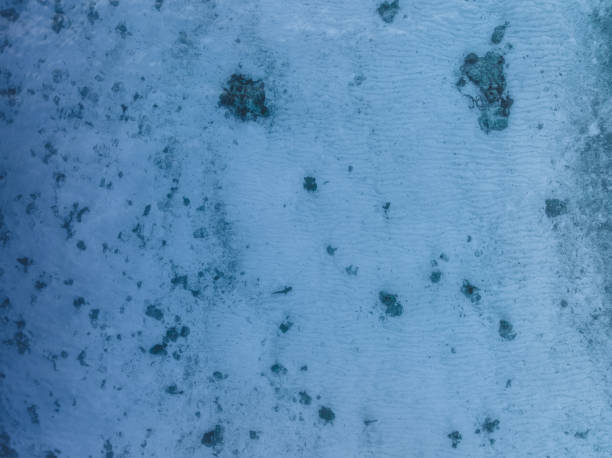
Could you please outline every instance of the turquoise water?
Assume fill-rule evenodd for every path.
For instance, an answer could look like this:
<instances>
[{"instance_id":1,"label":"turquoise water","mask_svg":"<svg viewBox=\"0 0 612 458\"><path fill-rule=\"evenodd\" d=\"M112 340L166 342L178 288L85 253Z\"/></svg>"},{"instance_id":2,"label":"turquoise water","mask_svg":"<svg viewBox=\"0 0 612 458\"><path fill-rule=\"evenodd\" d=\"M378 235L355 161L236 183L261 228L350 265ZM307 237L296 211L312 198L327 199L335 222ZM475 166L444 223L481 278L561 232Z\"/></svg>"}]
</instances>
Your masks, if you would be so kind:
<instances>
[{"instance_id":1,"label":"turquoise water","mask_svg":"<svg viewBox=\"0 0 612 458\"><path fill-rule=\"evenodd\" d=\"M612 4L608 1L480 1L303 2L172 0L96 1L0 0L0 457L189 457L193 456L300 457L603 457L612 455L610 396L612 203L610 196L612 131L611 76Z\"/></svg>"}]
</instances>

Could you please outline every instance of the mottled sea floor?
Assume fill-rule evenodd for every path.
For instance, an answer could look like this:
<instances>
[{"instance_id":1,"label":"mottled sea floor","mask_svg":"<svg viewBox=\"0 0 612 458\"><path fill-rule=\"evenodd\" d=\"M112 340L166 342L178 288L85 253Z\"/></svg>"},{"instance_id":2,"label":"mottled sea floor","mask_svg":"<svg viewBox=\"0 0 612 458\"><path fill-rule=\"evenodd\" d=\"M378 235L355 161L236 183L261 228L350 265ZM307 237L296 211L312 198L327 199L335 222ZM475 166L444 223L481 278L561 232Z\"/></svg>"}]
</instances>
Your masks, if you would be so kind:
<instances>
[{"instance_id":1,"label":"mottled sea floor","mask_svg":"<svg viewBox=\"0 0 612 458\"><path fill-rule=\"evenodd\" d=\"M593 0L272 1L268 0L0 0L0 457L454 457L610 457L612 449L612 1Z\"/></svg>"}]
</instances>

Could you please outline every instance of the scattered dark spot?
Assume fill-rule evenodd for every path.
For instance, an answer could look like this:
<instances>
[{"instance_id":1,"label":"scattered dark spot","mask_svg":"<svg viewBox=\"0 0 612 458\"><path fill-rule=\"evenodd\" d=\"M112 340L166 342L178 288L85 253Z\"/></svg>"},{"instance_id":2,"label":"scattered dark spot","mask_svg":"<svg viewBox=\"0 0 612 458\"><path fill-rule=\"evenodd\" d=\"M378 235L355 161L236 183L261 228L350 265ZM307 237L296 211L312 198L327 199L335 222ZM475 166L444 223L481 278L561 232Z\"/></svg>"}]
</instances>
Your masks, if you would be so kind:
<instances>
[{"instance_id":1,"label":"scattered dark spot","mask_svg":"<svg viewBox=\"0 0 612 458\"><path fill-rule=\"evenodd\" d=\"M357 266L350 265L345 268L346 273L351 276L356 276L358 273L359 267Z\"/></svg>"},{"instance_id":2,"label":"scattered dark spot","mask_svg":"<svg viewBox=\"0 0 612 458\"><path fill-rule=\"evenodd\" d=\"M184 338L186 338L190 333L190 328L187 326L182 326L180 330L180 336Z\"/></svg>"},{"instance_id":3,"label":"scattered dark spot","mask_svg":"<svg viewBox=\"0 0 612 458\"><path fill-rule=\"evenodd\" d=\"M275 374L279 375L283 375L287 374L288 371L287 370L284 366L278 363L274 363L270 368L271 371Z\"/></svg>"},{"instance_id":4,"label":"scattered dark spot","mask_svg":"<svg viewBox=\"0 0 612 458\"><path fill-rule=\"evenodd\" d=\"M0 17L4 18L10 22L16 22L19 17L19 13L14 9L16 8L8 8L0 10Z\"/></svg>"},{"instance_id":5,"label":"scattered dark spot","mask_svg":"<svg viewBox=\"0 0 612 458\"><path fill-rule=\"evenodd\" d=\"M567 300L564 299L560 301L560 305L562 308L566 308L568 305L568 304Z\"/></svg>"},{"instance_id":6,"label":"scattered dark spot","mask_svg":"<svg viewBox=\"0 0 612 458\"><path fill-rule=\"evenodd\" d=\"M119 32L120 37L123 39L125 39L128 35L132 35L131 34L128 30L126 25L123 23L121 23L117 25L115 29L118 34Z\"/></svg>"},{"instance_id":7,"label":"scattered dark spot","mask_svg":"<svg viewBox=\"0 0 612 458\"><path fill-rule=\"evenodd\" d=\"M145 315L159 321L163 319L163 311L154 305L148 305L145 312Z\"/></svg>"},{"instance_id":8,"label":"scattered dark spot","mask_svg":"<svg viewBox=\"0 0 612 458\"><path fill-rule=\"evenodd\" d=\"M165 391L167 394L174 395L178 395L183 394L183 391L178 389L177 385L176 384L172 384L167 387L166 387Z\"/></svg>"},{"instance_id":9,"label":"scattered dark spot","mask_svg":"<svg viewBox=\"0 0 612 458\"><path fill-rule=\"evenodd\" d=\"M314 192L318 189L317 188L316 178L309 176L305 176L304 179L303 188L309 192Z\"/></svg>"},{"instance_id":10,"label":"scattered dark spot","mask_svg":"<svg viewBox=\"0 0 612 458\"><path fill-rule=\"evenodd\" d=\"M148 216L150 212L151 208L151 205L149 204L148 203L145 207L145 208L143 212L143 216Z\"/></svg>"},{"instance_id":11,"label":"scattered dark spot","mask_svg":"<svg viewBox=\"0 0 612 458\"><path fill-rule=\"evenodd\" d=\"M28 415L29 413L30 419L32 424L39 424L39 416L37 410L37 406L35 405L30 405L27 409Z\"/></svg>"},{"instance_id":12,"label":"scattered dark spot","mask_svg":"<svg viewBox=\"0 0 612 458\"><path fill-rule=\"evenodd\" d=\"M327 254L331 256L333 256L337 250L339 248L335 248L330 245L328 245L326 249Z\"/></svg>"},{"instance_id":13,"label":"scattered dark spot","mask_svg":"<svg viewBox=\"0 0 612 458\"><path fill-rule=\"evenodd\" d=\"M95 2L91 2L87 11L87 16L88 22L92 25L94 24L97 19L98 21L100 17L98 12L95 7Z\"/></svg>"},{"instance_id":14,"label":"scattered dark spot","mask_svg":"<svg viewBox=\"0 0 612 458\"><path fill-rule=\"evenodd\" d=\"M500 420L496 419L494 420L489 417L486 417L486 418L481 426L481 429L478 429L475 431L477 435L478 434L482 431L481 430L487 433L492 433L497 430L499 429Z\"/></svg>"},{"instance_id":15,"label":"scattered dark spot","mask_svg":"<svg viewBox=\"0 0 612 458\"><path fill-rule=\"evenodd\" d=\"M166 346L162 344L155 344L149 349L150 354L155 355L167 355Z\"/></svg>"},{"instance_id":16,"label":"scattered dark spot","mask_svg":"<svg viewBox=\"0 0 612 458\"><path fill-rule=\"evenodd\" d=\"M558 199L546 199L545 204L545 212L546 216L550 218L554 218L562 215L567 213L567 201L563 201Z\"/></svg>"},{"instance_id":17,"label":"scattered dark spot","mask_svg":"<svg viewBox=\"0 0 612 458\"><path fill-rule=\"evenodd\" d=\"M515 339L516 335L516 334L513 329L513 325L509 322L505 320L500 320L499 325L499 334L503 339L508 340L510 341Z\"/></svg>"},{"instance_id":18,"label":"scattered dark spot","mask_svg":"<svg viewBox=\"0 0 612 458\"><path fill-rule=\"evenodd\" d=\"M390 208L391 203L390 202L386 202L382 207L384 211L386 217L387 215L388 217L388 212Z\"/></svg>"},{"instance_id":19,"label":"scattered dark spot","mask_svg":"<svg viewBox=\"0 0 612 458\"><path fill-rule=\"evenodd\" d=\"M251 440L255 440L259 439L259 433L257 431L251 430L249 432L249 436Z\"/></svg>"},{"instance_id":20,"label":"scattered dark spot","mask_svg":"<svg viewBox=\"0 0 612 458\"><path fill-rule=\"evenodd\" d=\"M88 367L89 365L85 360L87 355L85 350L82 350L77 357L77 359L79 362L81 366L83 366Z\"/></svg>"},{"instance_id":21,"label":"scattered dark spot","mask_svg":"<svg viewBox=\"0 0 612 458\"><path fill-rule=\"evenodd\" d=\"M397 317L402 315L403 311L403 307L397 299L397 295L388 293L389 292L381 291L379 293L379 299L381 303L386 307L385 312L387 316L393 317Z\"/></svg>"},{"instance_id":22,"label":"scattered dark spot","mask_svg":"<svg viewBox=\"0 0 612 458\"><path fill-rule=\"evenodd\" d=\"M335 418L335 414L332 409L328 407L322 406L319 410L318 414L321 419L326 423L324 424L331 423L332 423Z\"/></svg>"},{"instance_id":23,"label":"scattered dark spot","mask_svg":"<svg viewBox=\"0 0 612 458\"><path fill-rule=\"evenodd\" d=\"M385 23L392 23L400 8L399 5L399 0L395 0L391 2L385 1L378 6L377 11L381 18Z\"/></svg>"},{"instance_id":24,"label":"scattered dark spot","mask_svg":"<svg viewBox=\"0 0 612 458\"><path fill-rule=\"evenodd\" d=\"M62 12L61 8L58 8L56 3L55 15L54 13L51 27L54 32L60 34L61 30L70 26L70 22Z\"/></svg>"},{"instance_id":25,"label":"scattered dark spot","mask_svg":"<svg viewBox=\"0 0 612 458\"><path fill-rule=\"evenodd\" d=\"M312 397L305 391L301 391L300 393L299 391L299 402L304 405L310 405L312 401Z\"/></svg>"},{"instance_id":26,"label":"scattered dark spot","mask_svg":"<svg viewBox=\"0 0 612 458\"><path fill-rule=\"evenodd\" d=\"M110 440L107 439L104 444L104 453L105 453L104 457L107 458L114 458L113 446L112 445L110 441Z\"/></svg>"},{"instance_id":27,"label":"scattered dark spot","mask_svg":"<svg viewBox=\"0 0 612 458\"><path fill-rule=\"evenodd\" d=\"M501 25L495 27L491 37L491 42L494 44L500 44L503 39L508 25L507 21L505 24Z\"/></svg>"},{"instance_id":28,"label":"scattered dark spot","mask_svg":"<svg viewBox=\"0 0 612 458\"><path fill-rule=\"evenodd\" d=\"M56 184L58 187L63 185L64 184L66 180L66 176L64 173L60 172L55 172L53 176Z\"/></svg>"},{"instance_id":29,"label":"scattered dark spot","mask_svg":"<svg viewBox=\"0 0 612 458\"><path fill-rule=\"evenodd\" d=\"M17 262L23 266L24 272L25 273L27 273L30 266L33 265L33 260L27 257L20 257L22 258L17 258Z\"/></svg>"},{"instance_id":30,"label":"scattered dark spot","mask_svg":"<svg viewBox=\"0 0 612 458\"><path fill-rule=\"evenodd\" d=\"M217 381L220 381L225 379L228 377L227 374L224 374L219 371L214 371L212 375L213 379Z\"/></svg>"},{"instance_id":31,"label":"scattered dark spot","mask_svg":"<svg viewBox=\"0 0 612 458\"><path fill-rule=\"evenodd\" d=\"M86 304L86 300L82 297L79 296L73 300L73 306L77 308L78 309L84 305Z\"/></svg>"},{"instance_id":32,"label":"scattered dark spot","mask_svg":"<svg viewBox=\"0 0 612 458\"><path fill-rule=\"evenodd\" d=\"M93 309L89 312L89 316L91 324L95 327L97 321L99 317L99 314L100 310L98 309Z\"/></svg>"},{"instance_id":33,"label":"scattered dark spot","mask_svg":"<svg viewBox=\"0 0 612 458\"><path fill-rule=\"evenodd\" d=\"M468 280L464 280L461 288L461 292L468 298L470 299L472 303L477 303L481 300L481 296L479 292L480 290L479 288L471 284Z\"/></svg>"},{"instance_id":34,"label":"scattered dark spot","mask_svg":"<svg viewBox=\"0 0 612 458\"><path fill-rule=\"evenodd\" d=\"M269 115L269 110L265 104L265 94L264 83L260 80L254 80L242 74L233 74L226 83L226 86L219 98L219 105L224 107L237 118L243 121L254 120L260 117L265 117Z\"/></svg>"},{"instance_id":35,"label":"scattered dark spot","mask_svg":"<svg viewBox=\"0 0 612 458\"><path fill-rule=\"evenodd\" d=\"M155 0L155 9L159 11L160 11L163 5L163 1L165 0Z\"/></svg>"},{"instance_id":36,"label":"scattered dark spot","mask_svg":"<svg viewBox=\"0 0 612 458\"><path fill-rule=\"evenodd\" d=\"M441 279L442 273L440 270L435 270L431 272L430 277L430 281L433 283L439 283Z\"/></svg>"},{"instance_id":37,"label":"scattered dark spot","mask_svg":"<svg viewBox=\"0 0 612 458\"><path fill-rule=\"evenodd\" d=\"M197 229L193 232L193 237L197 239L202 239L208 237L208 232L206 228L202 227Z\"/></svg>"},{"instance_id":38,"label":"scattered dark spot","mask_svg":"<svg viewBox=\"0 0 612 458\"><path fill-rule=\"evenodd\" d=\"M221 425L216 425L213 429L203 434L202 441L201 439L202 444L208 447L214 447L223 444L223 437L224 429Z\"/></svg>"},{"instance_id":39,"label":"scattered dark spot","mask_svg":"<svg viewBox=\"0 0 612 458\"><path fill-rule=\"evenodd\" d=\"M170 341L175 342L178 340L179 334L178 330L175 327L171 327L167 329L165 338L169 340Z\"/></svg>"},{"instance_id":40,"label":"scattered dark spot","mask_svg":"<svg viewBox=\"0 0 612 458\"><path fill-rule=\"evenodd\" d=\"M86 250L86 245L84 241L83 240L79 240L76 245L78 249L83 251Z\"/></svg>"},{"instance_id":41,"label":"scattered dark spot","mask_svg":"<svg viewBox=\"0 0 612 458\"><path fill-rule=\"evenodd\" d=\"M293 325L293 324L291 321L287 320L280 324L279 328L282 333L285 333L289 331Z\"/></svg>"},{"instance_id":42,"label":"scattered dark spot","mask_svg":"<svg viewBox=\"0 0 612 458\"><path fill-rule=\"evenodd\" d=\"M580 432L576 432L574 435L575 438L583 439L587 439L587 437L589 433L590 430L588 428L586 431Z\"/></svg>"},{"instance_id":43,"label":"scattered dark spot","mask_svg":"<svg viewBox=\"0 0 612 458\"><path fill-rule=\"evenodd\" d=\"M0 434L0 456L7 458L18 458L19 456L16 450L10 447L11 438L5 431Z\"/></svg>"},{"instance_id":44,"label":"scattered dark spot","mask_svg":"<svg viewBox=\"0 0 612 458\"><path fill-rule=\"evenodd\" d=\"M457 448L462 439L462 436L460 432L456 430L450 433L449 433L447 437L451 440L451 444L452 448Z\"/></svg>"},{"instance_id":45,"label":"scattered dark spot","mask_svg":"<svg viewBox=\"0 0 612 458\"><path fill-rule=\"evenodd\" d=\"M73 227L73 223L76 219L76 222L81 223L84 215L90 211L88 207L79 208L79 203L74 203L68 215L65 217L61 227L66 230L67 234L67 239L71 238L75 232Z\"/></svg>"},{"instance_id":46,"label":"scattered dark spot","mask_svg":"<svg viewBox=\"0 0 612 458\"><path fill-rule=\"evenodd\" d=\"M280 290L276 291L271 294L285 294L285 295L289 293L293 289L291 286L287 286Z\"/></svg>"}]
</instances>

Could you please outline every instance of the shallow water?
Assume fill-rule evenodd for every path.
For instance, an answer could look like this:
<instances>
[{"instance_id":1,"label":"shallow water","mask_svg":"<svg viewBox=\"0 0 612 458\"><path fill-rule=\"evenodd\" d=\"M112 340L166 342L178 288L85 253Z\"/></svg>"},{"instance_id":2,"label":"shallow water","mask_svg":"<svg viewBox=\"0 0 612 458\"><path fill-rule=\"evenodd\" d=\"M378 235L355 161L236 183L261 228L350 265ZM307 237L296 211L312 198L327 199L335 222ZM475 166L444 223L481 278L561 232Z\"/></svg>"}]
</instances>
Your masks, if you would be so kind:
<instances>
[{"instance_id":1,"label":"shallow water","mask_svg":"<svg viewBox=\"0 0 612 458\"><path fill-rule=\"evenodd\" d=\"M183 0L98 1L0 0L0 457L171 457L216 456L278 457L612 456L609 353L612 348L610 177L612 143L611 2L590 0L500 1L299 2ZM487 54L504 57L502 65L474 66L473 56L485 63Z\"/></svg>"}]
</instances>

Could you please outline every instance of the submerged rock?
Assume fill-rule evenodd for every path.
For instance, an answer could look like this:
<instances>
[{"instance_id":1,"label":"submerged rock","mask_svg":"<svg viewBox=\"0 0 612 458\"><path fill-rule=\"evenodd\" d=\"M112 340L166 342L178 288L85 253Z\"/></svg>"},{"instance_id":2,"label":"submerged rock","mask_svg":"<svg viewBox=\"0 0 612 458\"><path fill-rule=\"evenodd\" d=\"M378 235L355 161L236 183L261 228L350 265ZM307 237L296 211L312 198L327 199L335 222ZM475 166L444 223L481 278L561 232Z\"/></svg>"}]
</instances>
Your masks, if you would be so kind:
<instances>
[{"instance_id":1,"label":"submerged rock","mask_svg":"<svg viewBox=\"0 0 612 458\"><path fill-rule=\"evenodd\" d=\"M233 74L228 80L223 92L219 98L219 106L227 108L229 112L242 121L254 120L260 117L265 117L269 115L269 110L265 104L266 100L264 83L260 80L254 80L242 74Z\"/></svg>"},{"instance_id":2,"label":"submerged rock","mask_svg":"<svg viewBox=\"0 0 612 458\"><path fill-rule=\"evenodd\" d=\"M470 53L465 57L464 62L460 69L462 76L456 85L462 93L469 80L479 90L476 96L466 94L472 101L474 106L480 109L479 125L481 129L487 133L492 130L504 130L508 125L508 119L513 101L506 91L506 83L504 71L505 59L501 54L491 51L480 57L474 53Z\"/></svg>"}]
</instances>

